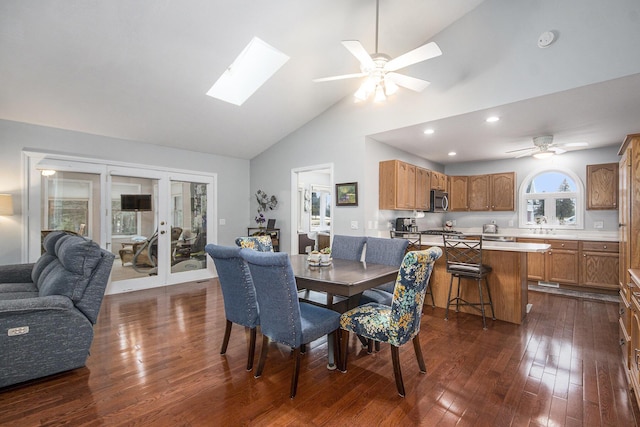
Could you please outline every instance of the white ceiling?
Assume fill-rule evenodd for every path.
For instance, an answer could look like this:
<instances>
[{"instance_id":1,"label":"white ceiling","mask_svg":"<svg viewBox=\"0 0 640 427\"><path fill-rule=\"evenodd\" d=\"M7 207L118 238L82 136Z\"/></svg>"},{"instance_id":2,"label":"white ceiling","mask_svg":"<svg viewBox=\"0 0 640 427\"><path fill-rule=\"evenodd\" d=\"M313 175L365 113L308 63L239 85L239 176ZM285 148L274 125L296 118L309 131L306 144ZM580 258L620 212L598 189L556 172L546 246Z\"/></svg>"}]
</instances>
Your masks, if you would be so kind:
<instances>
[{"instance_id":1,"label":"white ceiling","mask_svg":"<svg viewBox=\"0 0 640 427\"><path fill-rule=\"evenodd\" d=\"M4 0L0 3L0 119L10 120L235 157L251 159L355 91L358 80L312 83L313 78L360 72L357 60L341 45L340 40L357 39L373 52L375 29L375 2L371 0L274 1L236 0L134 0L42 0L36 1ZM504 152L529 146L532 136L552 133L558 143L587 139L591 147L621 143L620 133L637 131L640 102L633 94L640 93L640 75L620 79L429 123L437 133L425 138L423 124L373 135L373 138L440 163L453 161L441 147L458 151L455 162L509 157ZM381 0L379 50L394 57L419 46L480 4L483 0ZM204 95L254 35L290 56L290 60L240 108ZM491 127L482 121L487 113L497 114L503 119ZM414 75L429 80L429 75Z\"/></svg>"}]
</instances>

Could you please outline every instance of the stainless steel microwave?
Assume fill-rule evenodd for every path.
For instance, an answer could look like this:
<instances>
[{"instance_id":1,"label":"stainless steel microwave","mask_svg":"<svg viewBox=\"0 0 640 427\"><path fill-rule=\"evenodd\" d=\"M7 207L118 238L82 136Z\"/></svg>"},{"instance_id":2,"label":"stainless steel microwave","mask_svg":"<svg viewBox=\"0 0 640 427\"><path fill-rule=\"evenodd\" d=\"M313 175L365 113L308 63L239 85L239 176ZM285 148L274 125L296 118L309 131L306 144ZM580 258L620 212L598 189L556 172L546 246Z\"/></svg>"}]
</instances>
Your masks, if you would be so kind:
<instances>
[{"instance_id":1,"label":"stainless steel microwave","mask_svg":"<svg viewBox=\"0 0 640 427\"><path fill-rule=\"evenodd\" d=\"M430 212L446 212L448 209L448 193L440 190L431 190L430 195Z\"/></svg>"}]
</instances>

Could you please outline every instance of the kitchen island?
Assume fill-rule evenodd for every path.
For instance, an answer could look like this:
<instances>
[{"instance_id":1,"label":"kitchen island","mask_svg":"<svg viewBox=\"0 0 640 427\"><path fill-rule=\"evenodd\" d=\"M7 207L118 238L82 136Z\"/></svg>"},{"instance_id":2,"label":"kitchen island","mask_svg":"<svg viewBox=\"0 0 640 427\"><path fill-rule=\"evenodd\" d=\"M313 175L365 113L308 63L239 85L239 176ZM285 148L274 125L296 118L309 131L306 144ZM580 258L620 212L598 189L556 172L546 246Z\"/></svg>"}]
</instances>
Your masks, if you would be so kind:
<instances>
[{"instance_id":1,"label":"kitchen island","mask_svg":"<svg viewBox=\"0 0 640 427\"><path fill-rule=\"evenodd\" d=\"M527 266L527 253L548 251L550 245L544 244L490 241L484 241L483 246L483 263L492 266L492 271L488 277L496 319L517 324L521 324L527 312L528 296ZM446 308L450 281L450 276L446 270L446 259L444 255L436 262L430 281L430 285L434 298L435 304L439 307ZM479 301L477 285L473 282L465 284L463 278L461 296L469 301ZM442 236L422 236L422 249L434 246L444 247ZM460 311L479 315L479 312L470 307L461 307Z\"/></svg>"}]
</instances>

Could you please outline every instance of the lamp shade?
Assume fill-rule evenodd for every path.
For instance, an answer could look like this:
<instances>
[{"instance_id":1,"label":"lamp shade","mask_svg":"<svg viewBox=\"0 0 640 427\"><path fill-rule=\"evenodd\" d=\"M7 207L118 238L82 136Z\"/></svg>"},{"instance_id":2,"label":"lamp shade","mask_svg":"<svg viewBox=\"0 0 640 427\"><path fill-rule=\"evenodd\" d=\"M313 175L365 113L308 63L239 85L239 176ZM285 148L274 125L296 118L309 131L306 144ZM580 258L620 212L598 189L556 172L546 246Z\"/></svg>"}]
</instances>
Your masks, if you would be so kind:
<instances>
[{"instance_id":1,"label":"lamp shade","mask_svg":"<svg viewBox=\"0 0 640 427\"><path fill-rule=\"evenodd\" d=\"M10 216L14 214L13 205L12 195L10 194L0 194L0 215L5 216Z\"/></svg>"}]
</instances>

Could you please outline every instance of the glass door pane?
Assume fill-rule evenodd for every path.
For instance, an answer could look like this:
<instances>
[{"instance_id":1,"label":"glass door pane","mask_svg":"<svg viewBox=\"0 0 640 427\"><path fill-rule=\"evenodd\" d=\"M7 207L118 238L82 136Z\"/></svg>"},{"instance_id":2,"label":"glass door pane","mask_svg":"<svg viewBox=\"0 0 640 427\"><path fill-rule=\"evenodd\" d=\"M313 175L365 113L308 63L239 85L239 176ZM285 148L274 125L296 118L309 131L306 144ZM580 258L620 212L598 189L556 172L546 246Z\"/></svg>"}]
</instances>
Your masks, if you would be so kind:
<instances>
[{"instance_id":1,"label":"glass door pane","mask_svg":"<svg viewBox=\"0 0 640 427\"><path fill-rule=\"evenodd\" d=\"M110 214L108 221L110 228L110 238L112 251L116 256L112 271L111 279L113 282L157 276L164 262L159 258L158 211L158 199L159 179L143 177L112 175L110 181L110 192L108 201Z\"/></svg>"},{"instance_id":2,"label":"glass door pane","mask_svg":"<svg viewBox=\"0 0 640 427\"><path fill-rule=\"evenodd\" d=\"M88 173L64 171L57 171L50 169L41 174L41 198L40 202L41 212L40 218L41 222L40 232L42 240L49 232L56 230L63 230L77 234L99 242L100 238L100 211L95 207L100 205L101 193L101 175Z\"/></svg>"},{"instance_id":3,"label":"glass door pane","mask_svg":"<svg viewBox=\"0 0 640 427\"><path fill-rule=\"evenodd\" d=\"M207 266L207 258L204 249L207 242L207 236L208 212L210 184L199 182L172 180L170 184L171 193L170 212L172 230L171 243L171 273L179 273L197 270L205 270Z\"/></svg>"}]
</instances>

